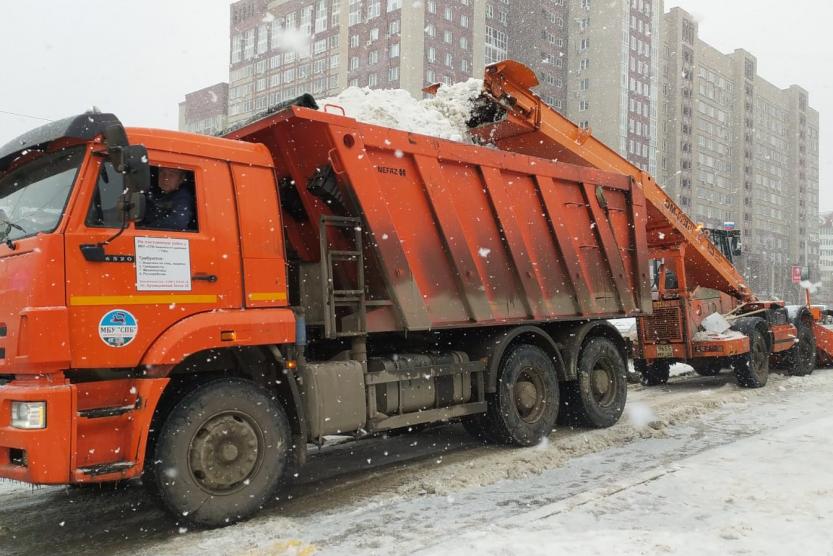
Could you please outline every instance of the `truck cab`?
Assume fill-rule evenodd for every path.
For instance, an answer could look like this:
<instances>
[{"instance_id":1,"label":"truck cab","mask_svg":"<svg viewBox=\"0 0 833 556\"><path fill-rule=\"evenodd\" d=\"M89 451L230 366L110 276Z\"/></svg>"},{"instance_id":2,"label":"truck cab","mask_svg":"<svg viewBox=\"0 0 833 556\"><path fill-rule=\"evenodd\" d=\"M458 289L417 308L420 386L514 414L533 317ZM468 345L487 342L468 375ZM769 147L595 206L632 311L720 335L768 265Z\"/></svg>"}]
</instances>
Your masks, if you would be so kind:
<instances>
[{"instance_id":1,"label":"truck cab","mask_svg":"<svg viewBox=\"0 0 833 556\"><path fill-rule=\"evenodd\" d=\"M111 114L84 114L41 127L0 148L0 368L7 384L0 389L0 475L43 485L133 477L141 473L147 429L172 367L188 357L214 348L295 341L294 315L287 307L284 246L271 157L262 146L195 135L139 129L128 130ZM163 169L177 170L192 202L193 220L183 229L167 229L147 220L147 203ZM247 206L247 218L239 218L239 206Z\"/></svg>"}]
</instances>

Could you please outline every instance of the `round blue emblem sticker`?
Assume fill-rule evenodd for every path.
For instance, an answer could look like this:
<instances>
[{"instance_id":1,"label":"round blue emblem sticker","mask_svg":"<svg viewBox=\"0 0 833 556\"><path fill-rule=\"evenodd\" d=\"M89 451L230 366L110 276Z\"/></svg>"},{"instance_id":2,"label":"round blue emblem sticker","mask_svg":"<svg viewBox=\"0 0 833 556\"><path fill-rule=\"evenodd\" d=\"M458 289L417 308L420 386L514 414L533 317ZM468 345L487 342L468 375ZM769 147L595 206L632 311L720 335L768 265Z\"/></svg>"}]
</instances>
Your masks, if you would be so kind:
<instances>
[{"instance_id":1,"label":"round blue emblem sticker","mask_svg":"<svg viewBox=\"0 0 833 556\"><path fill-rule=\"evenodd\" d=\"M136 336L138 329L138 324L136 318L128 311L118 309L107 312L102 318L99 324L99 336L108 346L119 348L128 345Z\"/></svg>"}]
</instances>

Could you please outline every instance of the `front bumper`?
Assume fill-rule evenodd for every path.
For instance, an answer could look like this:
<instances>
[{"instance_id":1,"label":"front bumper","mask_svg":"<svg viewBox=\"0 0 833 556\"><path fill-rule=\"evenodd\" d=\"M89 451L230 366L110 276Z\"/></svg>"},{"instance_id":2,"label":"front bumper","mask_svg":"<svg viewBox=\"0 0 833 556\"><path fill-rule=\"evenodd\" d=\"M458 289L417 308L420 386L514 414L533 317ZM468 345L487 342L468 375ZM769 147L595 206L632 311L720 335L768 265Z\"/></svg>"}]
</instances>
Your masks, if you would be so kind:
<instances>
[{"instance_id":1,"label":"front bumper","mask_svg":"<svg viewBox=\"0 0 833 556\"><path fill-rule=\"evenodd\" d=\"M14 381L0 387L0 477L37 484L61 484L110 481L138 476L142 470L148 430L153 413L168 379L124 379L72 384L62 378L58 380L49 374L34 378ZM46 401L46 429L24 430L10 427L12 401Z\"/></svg>"}]
</instances>

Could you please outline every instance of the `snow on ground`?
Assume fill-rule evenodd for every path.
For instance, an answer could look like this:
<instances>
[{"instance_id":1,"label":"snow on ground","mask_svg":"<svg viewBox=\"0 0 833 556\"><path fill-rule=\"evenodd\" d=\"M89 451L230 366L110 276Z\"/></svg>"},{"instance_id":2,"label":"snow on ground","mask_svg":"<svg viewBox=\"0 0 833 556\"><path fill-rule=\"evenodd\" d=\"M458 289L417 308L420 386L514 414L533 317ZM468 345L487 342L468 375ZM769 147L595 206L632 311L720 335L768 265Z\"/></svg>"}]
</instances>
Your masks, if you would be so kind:
<instances>
[{"instance_id":1,"label":"snow on ground","mask_svg":"<svg viewBox=\"0 0 833 556\"><path fill-rule=\"evenodd\" d=\"M607 552L684 552L702 547L702 553L775 552L802 532L807 553L819 553L833 546L833 529L816 516L830 515L830 472L822 463L831 456L824 433L830 430L829 400L833 397L833 371L821 371L808 378L773 376L764 390L738 389L730 372L717 377L683 376L660 388L631 387L626 415L618 425L606 430L559 429L539 446L524 450L479 446L456 424L414 434L333 446L313 454L301 478L260 514L247 522L214 531L189 530L159 510L138 485L118 490L47 488L35 490L11 483L0 483L0 554L47 554L69 546L77 553L184 554L330 554L453 553L550 554L562 548L588 554L607 546Z\"/></svg>"},{"instance_id":2,"label":"snow on ground","mask_svg":"<svg viewBox=\"0 0 833 556\"><path fill-rule=\"evenodd\" d=\"M482 80L470 79L468 81L447 86L442 86L434 97L418 100L402 89L376 89L349 87L338 95L317 101L322 111L340 113L339 109L327 105L333 105L343 108L347 116L364 122L456 141L464 141L467 135L466 121L471 117L472 101L479 95L482 88Z\"/></svg>"},{"instance_id":3,"label":"snow on ground","mask_svg":"<svg viewBox=\"0 0 833 556\"><path fill-rule=\"evenodd\" d=\"M665 553L700 555L738 553L767 554L829 554L833 543L830 521L833 514L833 470L828 464L833 456L833 446L828 439L833 426L833 416L824 416L806 423L772 430L634 475L486 526L463 532L459 538L432 546L420 553L442 555L473 554L488 555L521 554L526 556L577 553L591 555Z\"/></svg>"}]
</instances>

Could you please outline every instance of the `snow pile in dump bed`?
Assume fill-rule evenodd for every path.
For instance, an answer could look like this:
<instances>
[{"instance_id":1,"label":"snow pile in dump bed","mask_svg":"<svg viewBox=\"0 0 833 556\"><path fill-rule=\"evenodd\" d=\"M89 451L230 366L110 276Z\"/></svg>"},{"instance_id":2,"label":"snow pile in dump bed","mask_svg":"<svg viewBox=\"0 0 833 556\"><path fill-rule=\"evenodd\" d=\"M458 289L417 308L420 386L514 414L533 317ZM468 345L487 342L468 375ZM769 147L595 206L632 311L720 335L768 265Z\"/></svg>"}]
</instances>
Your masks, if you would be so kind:
<instances>
[{"instance_id":1,"label":"snow pile in dump bed","mask_svg":"<svg viewBox=\"0 0 833 556\"><path fill-rule=\"evenodd\" d=\"M470 79L468 81L441 87L435 97L419 100L413 98L407 91L400 89L376 89L349 87L337 96L319 100L318 103L324 111L339 113L337 109L325 106L329 104L343 107L347 115L362 122L379 125L456 141L466 141L466 122L470 116L474 99L479 95L482 88L482 80Z\"/></svg>"}]
</instances>

